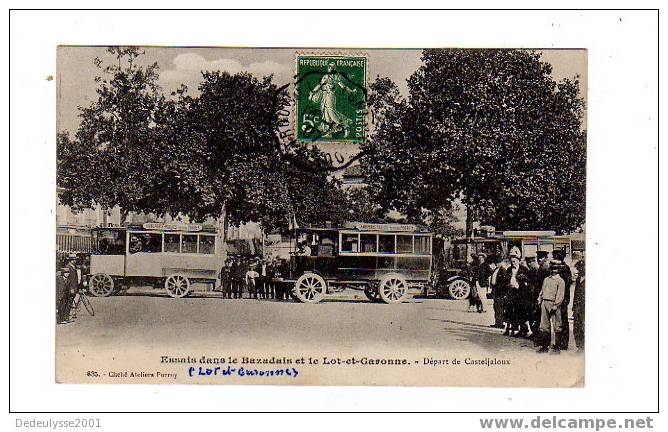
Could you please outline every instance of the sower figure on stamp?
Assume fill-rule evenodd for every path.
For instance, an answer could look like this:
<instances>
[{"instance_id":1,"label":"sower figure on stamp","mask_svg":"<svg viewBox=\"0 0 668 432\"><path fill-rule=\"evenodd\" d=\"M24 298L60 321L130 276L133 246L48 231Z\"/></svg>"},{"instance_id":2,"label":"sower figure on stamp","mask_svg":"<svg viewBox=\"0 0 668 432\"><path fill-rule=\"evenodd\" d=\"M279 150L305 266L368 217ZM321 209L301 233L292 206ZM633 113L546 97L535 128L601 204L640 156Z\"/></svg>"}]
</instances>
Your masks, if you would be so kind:
<instances>
[{"instance_id":1,"label":"sower figure on stamp","mask_svg":"<svg viewBox=\"0 0 668 432\"><path fill-rule=\"evenodd\" d=\"M337 71L335 61L329 61L327 74L322 77L319 84L310 92L309 99L314 103L319 104L322 117L322 122L319 129L324 133L323 138L331 138L333 134L343 132L346 139L350 134L351 120L337 109L337 98L336 93L340 89L347 93L356 93L357 89L348 87L343 81L342 77Z\"/></svg>"},{"instance_id":2,"label":"sower figure on stamp","mask_svg":"<svg viewBox=\"0 0 668 432\"><path fill-rule=\"evenodd\" d=\"M565 262L566 252L563 248L553 252L554 258L559 261L560 265L561 265L559 273L564 282L565 286L564 300L561 307L562 327L562 333L560 336L560 343L559 348L562 350L567 350L569 345L570 333L569 315L568 310L571 298L572 272L569 266Z\"/></svg>"},{"instance_id":3,"label":"sower figure on stamp","mask_svg":"<svg viewBox=\"0 0 668 432\"><path fill-rule=\"evenodd\" d=\"M551 339L551 330L554 330L555 340L553 348L554 352L558 354L561 346L560 339L562 332L562 317L561 310L565 297L565 285L563 280L559 274L561 267L560 262L556 260L552 260L550 267L551 274L543 282L542 288L538 300L541 311L541 316L539 342L540 347L537 352L542 353L548 352Z\"/></svg>"}]
</instances>

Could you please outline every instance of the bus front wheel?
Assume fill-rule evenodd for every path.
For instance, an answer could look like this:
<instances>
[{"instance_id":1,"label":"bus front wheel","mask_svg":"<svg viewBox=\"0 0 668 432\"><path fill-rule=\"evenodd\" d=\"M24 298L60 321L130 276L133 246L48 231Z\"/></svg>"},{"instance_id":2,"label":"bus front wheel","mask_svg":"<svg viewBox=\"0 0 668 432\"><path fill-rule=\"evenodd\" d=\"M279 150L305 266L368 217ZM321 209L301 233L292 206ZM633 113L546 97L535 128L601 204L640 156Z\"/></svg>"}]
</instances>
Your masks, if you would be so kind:
<instances>
[{"instance_id":1,"label":"bus front wheel","mask_svg":"<svg viewBox=\"0 0 668 432\"><path fill-rule=\"evenodd\" d=\"M173 274L168 277L165 282L165 288L169 296L175 298L181 298L185 296L189 293L190 289L190 283L189 279L185 276L181 274Z\"/></svg>"},{"instance_id":2,"label":"bus front wheel","mask_svg":"<svg viewBox=\"0 0 668 432\"><path fill-rule=\"evenodd\" d=\"M408 295L408 283L402 276L396 275L388 275L382 278L379 285L379 296L384 302L389 304L394 303L400 303L404 301Z\"/></svg>"},{"instance_id":3,"label":"bus front wheel","mask_svg":"<svg viewBox=\"0 0 668 432\"><path fill-rule=\"evenodd\" d=\"M326 282L322 277L314 273L305 273L295 282L294 293L298 300L303 303L317 303L326 295Z\"/></svg>"},{"instance_id":4,"label":"bus front wheel","mask_svg":"<svg viewBox=\"0 0 668 432\"><path fill-rule=\"evenodd\" d=\"M107 297L111 295L114 291L114 282L110 275L97 273L90 277L89 284L89 291L93 296L98 297Z\"/></svg>"},{"instance_id":5,"label":"bus front wheel","mask_svg":"<svg viewBox=\"0 0 668 432\"><path fill-rule=\"evenodd\" d=\"M469 283L462 279L456 279L448 285L448 293L451 298L457 300L463 300L468 298L471 292L471 288Z\"/></svg>"}]
</instances>

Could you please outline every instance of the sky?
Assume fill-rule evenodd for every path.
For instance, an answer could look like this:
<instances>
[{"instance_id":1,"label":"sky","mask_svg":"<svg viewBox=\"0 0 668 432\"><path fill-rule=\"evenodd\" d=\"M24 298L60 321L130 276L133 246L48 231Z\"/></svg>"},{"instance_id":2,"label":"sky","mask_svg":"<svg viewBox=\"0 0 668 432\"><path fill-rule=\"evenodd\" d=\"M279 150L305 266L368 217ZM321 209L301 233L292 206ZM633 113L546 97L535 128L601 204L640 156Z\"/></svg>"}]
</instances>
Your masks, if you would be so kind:
<instances>
[{"instance_id":1,"label":"sky","mask_svg":"<svg viewBox=\"0 0 668 432\"><path fill-rule=\"evenodd\" d=\"M295 72L295 53L333 53L348 52L363 53L368 56L368 79L373 80L377 75L389 77L396 83L404 96L407 92L406 80L420 65L421 49L334 49L252 48L150 47L146 47L142 63L158 62L160 70L160 84L166 95L183 84L187 85L191 94L195 93L201 78L201 70L221 70L232 72L247 71L259 77L274 73L275 83L282 84L289 83ZM106 62L111 60L104 47L62 46L58 48L57 65L57 130L75 132L79 124L78 106L87 106L96 99L94 78L99 73L92 60L97 57ZM540 50L544 59L553 66L553 79L558 80L580 76L581 92L586 99L587 77L587 50L570 50Z\"/></svg>"}]
</instances>

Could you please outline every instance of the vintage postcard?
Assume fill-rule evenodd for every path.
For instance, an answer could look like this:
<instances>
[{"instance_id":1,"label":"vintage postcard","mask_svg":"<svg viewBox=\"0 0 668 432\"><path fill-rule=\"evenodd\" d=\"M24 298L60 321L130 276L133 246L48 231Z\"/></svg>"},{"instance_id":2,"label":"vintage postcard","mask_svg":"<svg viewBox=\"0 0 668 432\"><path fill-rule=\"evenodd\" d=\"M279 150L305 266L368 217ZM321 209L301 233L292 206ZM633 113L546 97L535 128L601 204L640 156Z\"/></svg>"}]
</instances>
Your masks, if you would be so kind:
<instances>
[{"instance_id":1,"label":"vintage postcard","mask_svg":"<svg viewBox=\"0 0 668 432\"><path fill-rule=\"evenodd\" d=\"M57 164L55 364L57 383L116 384L224 384L534 387L580 387L585 385L585 229L587 50L525 49L243 48L59 46L57 56Z\"/></svg>"}]
</instances>

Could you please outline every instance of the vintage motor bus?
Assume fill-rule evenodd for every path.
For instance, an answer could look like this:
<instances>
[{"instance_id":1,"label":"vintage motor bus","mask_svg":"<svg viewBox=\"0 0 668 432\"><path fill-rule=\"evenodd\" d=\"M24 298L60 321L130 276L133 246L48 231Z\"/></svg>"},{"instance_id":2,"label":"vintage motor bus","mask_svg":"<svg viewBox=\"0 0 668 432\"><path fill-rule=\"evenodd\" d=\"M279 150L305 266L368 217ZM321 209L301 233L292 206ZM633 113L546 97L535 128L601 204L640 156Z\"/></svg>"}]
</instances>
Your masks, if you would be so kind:
<instances>
[{"instance_id":1,"label":"vintage motor bus","mask_svg":"<svg viewBox=\"0 0 668 432\"><path fill-rule=\"evenodd\" d=\"M94 250L91 255L89 289L92 295L102 297L108 296L119 290L121 286L128 286L134 284L150 284L154 286L163 286L171 297L177 298L185 296L192 291L194 283L215 283L224 260L222 242L215 228L194 224L172 223L143 223L145 224L110 228L96 228L92 230Z\"/></svg>"},{"instance_id":2,"label":"vintage motor bus","mask_svg":"<svg viewBox=\"0 0 668 432\"><path fill-rule=\"evenodd\" d=\"M554 250L565 249L568 260L572 251L570 235L558 235L553 231L495 231L493 227L482 227L482 229L474 232L474 236L470 238L465 237L453 239L450 258L445 269L440 269L435 285L438 293L444 294L453 299L459 300L468 298L471 292L472 276L468 274L471 257L466 253L475 254L483 253L488 256L492 255L502 258L506 256L511 248L515 245L521 251L522 257L535 256L537 251L553 252Z\"/></svg>"},{"instance_id":3,"label":"vintage motor bus","mask_svg":"<svg viewBox=\"0 0 668 432\"><path fill-rule=\"evenodd\" d=\"M432 244L432 234L413 225L398 224L351 223L342 228L309 228L296 230L295 242L290 259L290 272L279 282L288 283L294 286L293 293L296 299L305 303L317 303L329 293L339 292L347 288L362 290L371 301L382 301L386 303L400 303L407 299L411 292L421 292L430 280L432 260L431 250Z\"/></svg>"}]
</instances>

